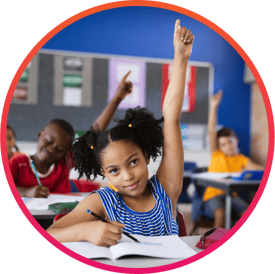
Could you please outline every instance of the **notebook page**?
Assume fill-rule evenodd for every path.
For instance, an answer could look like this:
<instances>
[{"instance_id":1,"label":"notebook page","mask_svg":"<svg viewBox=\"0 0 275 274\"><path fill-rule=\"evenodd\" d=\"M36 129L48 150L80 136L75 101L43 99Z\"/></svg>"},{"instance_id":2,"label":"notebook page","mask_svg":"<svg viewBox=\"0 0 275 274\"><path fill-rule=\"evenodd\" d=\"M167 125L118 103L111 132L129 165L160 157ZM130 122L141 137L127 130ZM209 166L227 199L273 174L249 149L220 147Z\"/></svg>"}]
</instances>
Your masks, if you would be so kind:
<instances>
[{"instance_id":1,"label":"notebook page","mask_svg":"<svg viewBox=\"0 0 275 274\"><path fill-rule=\"evenodd\" d=\"M180 258L184 259L192 256L197 253L185 243L176 235L168 236L158 236L154 237L137 235L132 235L140 241L140 243L137 243L127 237L123 235L122 240L116 245L110 247L110 251L114 259L118 258L125 255L139 255L155 257L164 258Z\"/></svg>"},{"instance_id":2,"label":"notebook page","mask_svg":"<svg viewBox=\"0 0 275 274\"><path fill-rule=\"evenodd\" d=\"M76 253L82 256L90 259L101 258L107 258L112 259L112 257L111 255L108 247L97 246L89 242L66 242L61 244L63 244L63 245Z\"/></svg>"},{"instance_id":3,"label":"notebook page","mask_svg":"<svg viewBox=\"0 0 275 274\"><path fill-rule=\"evenodd\" d=\"M202 173L194 174L195 179L198 178L211 179L224 179L228 177L236 177L240 176L241 173L235 172L204 172Z\"/></svg>"},{"instance_id":4,"label":"notebook page","mask_svg":"<svg viewBox=\"0 0 275 274\"><path fill-rule=\"evenodd\" d=\"M30 211L30 209L41 210L47 210L49 205L51 204L58 203L72 202L79 201L79 202L85 198L84 196L64 195L55 194L51 194L48 198L35 198L27 199L23 198L23 200L26 206Z\"/></svg>"}]
</instances>

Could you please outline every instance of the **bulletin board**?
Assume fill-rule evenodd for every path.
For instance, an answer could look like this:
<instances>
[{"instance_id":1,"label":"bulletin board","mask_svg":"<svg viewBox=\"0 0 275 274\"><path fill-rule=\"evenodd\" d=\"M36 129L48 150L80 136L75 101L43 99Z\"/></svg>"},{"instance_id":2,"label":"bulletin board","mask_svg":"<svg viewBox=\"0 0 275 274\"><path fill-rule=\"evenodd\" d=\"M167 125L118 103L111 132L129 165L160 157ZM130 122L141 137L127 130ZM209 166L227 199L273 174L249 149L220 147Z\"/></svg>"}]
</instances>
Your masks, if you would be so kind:
<instances>
[{"instance_id":1,"label":"bulletin board","mask_svg":"<svg viewBox=\"0 0 275 274\"><path fill-rule=\"evenodd\" d=\"M162 116L161 110L163 79L163 65L171 63L173 60L122 56L101 55L97 54L55 51L49 50L40 50L35 57L38 61L37 78L36 104L11 104L8 119L8 124L12 126L16 132L18 141L36 141L37 133L46 126L51 119L58 118L64 119L70 122L76 131L81 131L89 129L89 128L100 114L108 102L110 89L109 82L110 59L119 59L130 62L132 61L144 63L144 69L145 73L144 82L144 99L143 97L144 106L154 113L158 119ZM61 57L76 57L83 60L83 64L89 71L82 70L86 80L87 93L83 98L83 104L71 105L63 105L62 100L58 97L56 80L58 76L60 81L64 81L63 76L57 75L60 71L56 66ZM181 123L203 124L207 124L208 114L209 97L213 92L213 68L210 63L189 61L189 64L196 69L196 101L195 108L190 112L183 112L181 116ZM115 117L123 118L125 112L125 108L117 110ZM74 78L69 81L76 81L79 79ZM110 126L115 124L111 121ZM68 77L64 80L68 81Z\"/></svg>"}]
</instances>

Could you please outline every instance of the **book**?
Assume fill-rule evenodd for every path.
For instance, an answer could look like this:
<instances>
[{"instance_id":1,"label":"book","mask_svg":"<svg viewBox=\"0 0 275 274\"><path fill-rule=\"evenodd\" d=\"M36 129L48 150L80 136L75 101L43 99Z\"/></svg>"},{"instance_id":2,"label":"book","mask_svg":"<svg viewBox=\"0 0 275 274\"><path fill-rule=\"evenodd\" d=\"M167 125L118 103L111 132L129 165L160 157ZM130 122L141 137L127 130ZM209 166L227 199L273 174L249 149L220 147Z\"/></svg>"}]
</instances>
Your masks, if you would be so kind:
<instances>
[{"instance_id":1,"label":"book","mask_svg":"<svg viewBox=\"0 0 275 274\"><path fill-rule=\"evenodd\" d=\"M89 242L71 242L61 243L67 248L84 257L91 259L107 258L111 260L116 260L124 256L133 255L145 256L161 258L172 258L185 259L192 256L197 253L176 235L166 236L153 236L155 237L136 235L132 235L140 241L139 243L133 241L126 236L122 235L122 239L115 245L108 247L97 246Z\"/></svg>"},{"instance_id":2,"label":"book","mask_svg":"<svg viewBox=\"0 0 275 274\"><path fill-rule=\"evenodd\" d=\"M47 210L49 209L49 205L57 203L63 203L78 202L82 201L85 197L86 196L77 195L55 194L51 194L47 197L49 198L30 198L22 197L22 199L26 206L29 210Z\"/></svg>"},{"instance_id":3,"label":"book","mask_svg":"<svg viewBox=\"0 0 275 274\"><path fill-rule=\"evenodd\" d=\"M216 180L223 179L228 179L234 177L236 177L240 176L241 173L235 172L201 172L203 173L192 174L192 177L196 179L198 178L198 179L200 178L212 180L213 178L213 180L218 179Z\"/></svg>"}]
</instances>

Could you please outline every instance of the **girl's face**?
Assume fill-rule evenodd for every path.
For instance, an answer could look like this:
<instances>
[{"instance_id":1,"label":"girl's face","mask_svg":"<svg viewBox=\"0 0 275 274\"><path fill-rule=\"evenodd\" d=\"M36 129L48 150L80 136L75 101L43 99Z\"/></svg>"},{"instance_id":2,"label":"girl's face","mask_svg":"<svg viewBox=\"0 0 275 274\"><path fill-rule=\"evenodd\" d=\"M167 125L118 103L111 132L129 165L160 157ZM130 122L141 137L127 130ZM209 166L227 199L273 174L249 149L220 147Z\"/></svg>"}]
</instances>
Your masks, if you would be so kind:
<instances>
[{"instance_id":1,"label":"girl's face","mask_svg":"<svg viewBox=\"0 0 275 274\"><path fill-rule=\"evenodd\" d=\"M223 136L218 139L218 144L220 149L225 155L230 156L235 156L238 152L238 141L236 137L232 136Z\"/></svg>"},{"instance_id":2,"label":"girl's face","mask_svg":"<svg viewBox=\"0 0 275 274\"><path fill-rule=\"evenodd\" d=\"M16 143L15 137L13 132L12 130L8 128L6 133L6 137L7 151L10 152L11 152L12 148L14 148Z\"/></svg>"},{"instance_id":3,"label":"girl's face","mask_svg":"<svg viewBox=\"0 0 275 274\"><path fill-rule=\"evenodd\" d=\"M102 171L104 175L108 180L121 194L129 196L136 197L143 194L145 190L149 175L147 166L149 163L149 158L145 156L142 150L137 146L131 143L126 143L122 141L116 141L110 143L107 148L103 152L101 157L102 167Z\"/></svg>"},{"instance_id":4,"label":"girl's face","mask_svg":"<svg viewBox=\"0 0 275 274\"><path fill-rule=\"evenodd\" d=\"M61 159L71 147L72 141L69 134L56 124L48 124L45 128L44 130L40 131L37 137L38 137L37 153L36 154L39 161L49 164L53 163Z\"/></svg>"}]
</instances>

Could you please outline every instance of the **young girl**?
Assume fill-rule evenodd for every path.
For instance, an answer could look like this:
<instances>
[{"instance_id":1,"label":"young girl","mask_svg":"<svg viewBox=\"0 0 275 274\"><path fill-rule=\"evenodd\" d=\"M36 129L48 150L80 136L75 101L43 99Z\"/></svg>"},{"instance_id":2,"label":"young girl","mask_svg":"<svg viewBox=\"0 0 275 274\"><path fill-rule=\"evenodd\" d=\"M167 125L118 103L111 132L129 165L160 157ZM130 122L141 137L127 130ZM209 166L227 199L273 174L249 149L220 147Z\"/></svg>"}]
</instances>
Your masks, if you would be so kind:
<instances>
[{"instance_id":1,"label":"young girl","mask_svg":"<svg viewBox=\"0 0 275 274\"><path fill-rule=\"evenodd\" d=\"M19 150L17 146L16 145L16 136L15 132L11 126L7 125L6 138L7 149L8 159L9 159L13 156L19 154ZM15 153L14 151L15 148Z\"/></svg>"},{"instance_id":2,"label":"young girl","mask_svg":"<svg viewBox=\"0 0 275 274\"><path fill-rule=\"evenodd\" d=\"M185 79L188 60L191 53L194 36L185 27L181 28L179 20L175 23L174 42L174 58L171 79L165 98L163 106L163 119L157 120L145 109L137 108L126 111L125 119L119 120L117 125L109 131L100 133L97 129L90 130L75 143L74 150L76 167L82 176L83 172L87 177L101 175L105 176L112 185L116 188L117 192L109 188L103 188L93 193L86 198L71 212L52 225L47 231L56 239L61 242L72 241L89 241L97 245L106 246L114 245L121 237L122 230L131 234L139 234L147 236L153 236L177 234L179 230L176 220L176 207L178 198L181 192L183 173L183 150L180 126L180 117L184 95ZM156 175L148 180L148 167L150 157L156 158L159 154L162 146L162 160ZM106 223L99 220L87 213L87 209L112 222ZM162 130L159 124L164 120Z\"/></svg>"},{"instance_id":3,"label":"young girl","mask_svg":"<svg viewBox=\"0 0 275 274\"><path fill-rule=\"evenodd\" d=\"M22 154L11 158L9 162L12 176L20 196L25 197L39 197L43 198L48 197L49 193L65 193L70 192L69 171L74 165L72 158L72 154L70 150L74 139L74 130L70 124L66 121L61 119L54 119L42 130L38 133L37 137L38 141L36 154L30 156ZM101 131L106 129L119 104L132 90L132 86L131 82L126 82L126 79L130 72L128 72L122 80L114 96L101 114L97 119L94 124ZM34 165L42 185L38 185L32 161Z\"/></svg>"}]
</instances>

